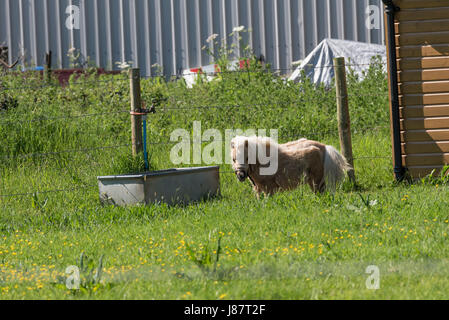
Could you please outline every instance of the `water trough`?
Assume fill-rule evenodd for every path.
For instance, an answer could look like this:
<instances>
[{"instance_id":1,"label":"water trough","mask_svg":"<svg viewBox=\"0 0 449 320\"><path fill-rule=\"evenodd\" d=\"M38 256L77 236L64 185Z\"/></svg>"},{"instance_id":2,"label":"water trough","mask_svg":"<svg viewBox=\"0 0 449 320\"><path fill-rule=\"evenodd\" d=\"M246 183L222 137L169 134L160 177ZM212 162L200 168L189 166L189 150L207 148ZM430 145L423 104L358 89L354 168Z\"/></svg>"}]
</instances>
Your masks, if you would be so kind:
<instances>
[{"instance_id":1,"label":"water trough","mask_svg":"<svg viewBox=\"0 0 449 320\"><path fill-rule=\"evenodd\" d=\"M141 204L147 205L165 203L169 205L185 204L206 199L220 195L219 167L198 167L196 168L183 168L158 171L132 175L105 176L97 178L99 187L100 197L100 201L105 204L110 204L118 206L127 206Z\"/></svg>"}]
</instances>

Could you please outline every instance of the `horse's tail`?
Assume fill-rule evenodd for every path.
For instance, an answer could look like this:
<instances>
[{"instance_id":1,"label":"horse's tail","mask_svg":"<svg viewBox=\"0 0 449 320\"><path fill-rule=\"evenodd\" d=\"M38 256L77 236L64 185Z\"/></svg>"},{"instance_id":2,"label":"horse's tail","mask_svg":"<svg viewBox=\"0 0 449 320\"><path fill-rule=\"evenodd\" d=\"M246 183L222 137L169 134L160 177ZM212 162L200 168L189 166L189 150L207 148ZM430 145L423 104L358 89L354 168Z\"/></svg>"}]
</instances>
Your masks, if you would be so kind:
<instances>
[{"instance_id":1,"label":"horse's tail","mask_svg":"<svg viewBox=\"0 0 449 320\"><path fill-rule=\"evenodd\" d=\"M330 146L326 146L325 150L324 165L324 174L326 185L329 190L335 190L338 183L343 180L347 171L351 169L351 167L348 163L344 156L339 153L334 147Z\"/></svg>"}]
</instances>

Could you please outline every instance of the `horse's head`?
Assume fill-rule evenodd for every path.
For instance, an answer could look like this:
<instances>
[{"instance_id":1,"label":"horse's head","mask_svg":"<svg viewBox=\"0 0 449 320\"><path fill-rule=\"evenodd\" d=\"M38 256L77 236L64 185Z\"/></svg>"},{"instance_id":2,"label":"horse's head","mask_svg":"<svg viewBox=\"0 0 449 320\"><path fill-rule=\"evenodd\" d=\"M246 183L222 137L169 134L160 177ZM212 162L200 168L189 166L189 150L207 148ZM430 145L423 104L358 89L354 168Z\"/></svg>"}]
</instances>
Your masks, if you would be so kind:
<instances>
[{"instance_id":1,"label":"horse's head","mask_svg":"<svg viewBox=\"0 0 449 320\"><path fill-rule=\"evenodd\" d=\"M249 137L237 136L231 142L231 152L233 169L236 174L238 179L243 182L250 176L254 179L254 175L272 175L276 173L278 168L278 146L276 142L270 138L253 136Z\"/></svg>"},{"instance_id":2,"label":"horse's head","mask_svg":"<svg viewBox=\"0 0 449 320\"><path fill-rule=\"evenodd\" d=\"M237 177L240 182L244 182L248 177L249 166L248 155L248 138L244 137L235 137L231 142L231 148L232 166L235 173Z\"/></svg>"}]
</instances>

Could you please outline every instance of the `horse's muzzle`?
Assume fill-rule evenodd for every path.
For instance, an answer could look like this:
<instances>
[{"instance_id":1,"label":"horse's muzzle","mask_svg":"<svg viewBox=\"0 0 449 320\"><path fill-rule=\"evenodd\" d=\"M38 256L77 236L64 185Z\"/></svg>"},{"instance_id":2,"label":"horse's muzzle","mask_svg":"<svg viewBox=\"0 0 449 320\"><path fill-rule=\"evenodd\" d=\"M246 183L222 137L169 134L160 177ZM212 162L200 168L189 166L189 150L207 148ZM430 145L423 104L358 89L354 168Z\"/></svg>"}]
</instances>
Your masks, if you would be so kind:
<instances>
[{"instance_id":1,"label":"horse's muzzle","mask_svg":"<svg viewBox=\"0 0 449 320\"><path fill-rule=\"evenodd\" d=\"M236 171L236 175L238 179L240 182L244 182L246 180L248 176L247 172L243 171Z\"/></svg>"}]
</instances>

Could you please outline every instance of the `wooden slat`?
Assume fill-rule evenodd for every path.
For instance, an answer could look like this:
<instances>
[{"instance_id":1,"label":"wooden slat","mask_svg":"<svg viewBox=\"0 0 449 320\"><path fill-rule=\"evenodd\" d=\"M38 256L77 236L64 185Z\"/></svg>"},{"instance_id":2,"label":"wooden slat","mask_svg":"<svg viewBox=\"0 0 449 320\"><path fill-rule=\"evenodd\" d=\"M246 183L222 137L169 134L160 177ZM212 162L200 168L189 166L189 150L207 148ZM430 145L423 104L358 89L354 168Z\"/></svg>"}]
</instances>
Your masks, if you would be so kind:
<instances>
[{"instance_id":1,"label":"wooden slat","mask_svg":"<svg viewBox=\"0 0 449 320\"><path fill-rule=\"evenodd\" d=\"M447 4L446 7L427 8L420 9L402 10L395 14L395 20L399 22L407 21L424 20L447 19L449 19L449 8Z\"/></svg>"},{"instance_id":2,"label":"wooden slat","mask_svg":"<svg viewBox=\"0 0 449 320\"><path fill-rule=\"evenodd\" d=\"M449 117L442 117L440 118L433 118L411 119L402 119L401 122L401 130L411 130L432 129L444 129L448 128L449 131Z\"/></svg>"},{"instance_id":3,"label":"wooden slat","mask_svg":"<svg viewBox=\"0 0 449 320\"><path fill-rule=\"evenodd\" d=\"M429 105L444 104L449 104L449 91L448 93L426 94L407 94L399 96L399 102L401 106Z\"/></svg>"},{"instance_id":4,"label":"wooden slat","mask_svg":"<svg viewBox=\"0 0 449 320\"><path fill-rule=\"evenodd\" d=\"M449 163L449 153L442 153L440 154L421 154L417 155L413 154L405 155L403 157L403 164L405 167L414 166L439 166L444 165Z\"/></svg>"},{"instance_id":5,"label":"wooden slat","mask_svg":"<svg viewBox=\"0 0 449 320\"><path fill-rule=\"evenodd\" d=\"M395 23L395 30L396 34L412 33L427 32L432 32L449 31L449 19L440 19L442 20L422 21L406 21L408 22Z\"/></svg>"},{"instance_id":6,"label":"wooden slat","mask_svg":"<svg viewBox=\"0 0 449 320\"><path fill-rule=\"evenodd\" d=\"M449 80L449 67L444 69L437 69L415 70L405 70L398 73L398 82L424 81L447 80Z\"/></svg>"},{"instance_id":7,"label":"wooden slat","mask_svg":"<svg viewBox=\"0 0 449 320\"><path fill-rule=\"evenodd\" d=\"M418 57L426 57L445 56L449 55L449 44L435 44L433 45L420 45L402 46L397 48L397 58ZM449 42L449 38L448 40L447 42Z\"/></svg>"},{"instance_id":8,"label":"wooden slat","mask_svg":"<svg viewBox=\"0 0 449 320\"><path fill-rule=\"evenodd\" d=\"M447 0L395 0L394 3L397 6L402 10L407 9L425 8L444 7L449 5Z\"/></svg>"},{"instance_id":9,"label":"wooden slat","mask_svg":"<svg viewBox=\"0 0 449 320\"><path fill-rule=\"evenodd\" d=\"M400 107L400 116L403 120L404 118L435 117L449 117L449 105L439 105L435 106L416 106Z\"/></svg>"},{"instance_id":10,"label":"wooden slat","mask_svg":"<svg viewBox=\"0 0 449 320\"><path fill-rule=\"evenodd\" d=\"M441 32L437 32L417 33L406 33L396 36L396 46L417 45L422 45L443 44L447 44L449 39L449 31L445 31Z\"/></svg>"},{"instance_id":11,"label":"wooden slat","mask_svg":"<svg viewBox=\"0 0 449 320\"><path fill-rule=\"evenodd\" d=\"M449 153L449 141L445 141L439 142L430 141L428 142L418 142L402 143L401 148L402 146L402 153L405 154L412 154L435 153Z\"/></svg>"},{"instance_id":12,"label":"wooden slat","mask_svg":"<svg viewBox=\"0 0 449 320\"><path fill-rule=\"evenodd\" d=\"M440 57L434 57L412 58L404 58L398 59L398 70L407 70L426 69L445 68L449 68L449 56L442 56Z\"/></svg>"},{"instance_id":13,"label":"wooden slat","mask_svg":"<svg viewBox=\"0 0 449 320\"><path fill-rule=\"evenodd\" d=\"M401 142L414 142L435 141L449 141L449 129L445 130L446 129L439 129L435 130L410 130L401 132Z\"/></svg>"},{"instance_id":14,"label":"wooden slat","mask_svg":"<svg viewBox=\"0 0 449 320\"><path fill-rule=\"evenodd\" d=\"M449 0L395 0L394 3L402 9L395 16L396 47L398 70L400 114L401 119L401 132L403 160L403 165L407 167L412 177L417 178L423 177L431 173L435 169L441 170L444 164L449 163Z\"/></svg>"},{"instance_id":15,"label":"wooden slat","mask_svg":"<svg viewBox=\"0 0 449 320\"><path fill-rule=\"evenodd\" d=\"M436 176L439 175L444 166L410 166L407 168L408 172L412 178L423 178L430 175L433 171L435 177Z\"/></svg>"},{"instance_id":16,"label":"wooden slat","mask_svg":"<svg viewBox=\"0 0 449 320\"><path fill-rule=\"evenodd\" d=\"M399 94L404 94L425 93L443 93L449 91L449 81L438 81L424 82L420 81L418 82L407 82L399 84Z\"/></svg>"}]
</instances>

